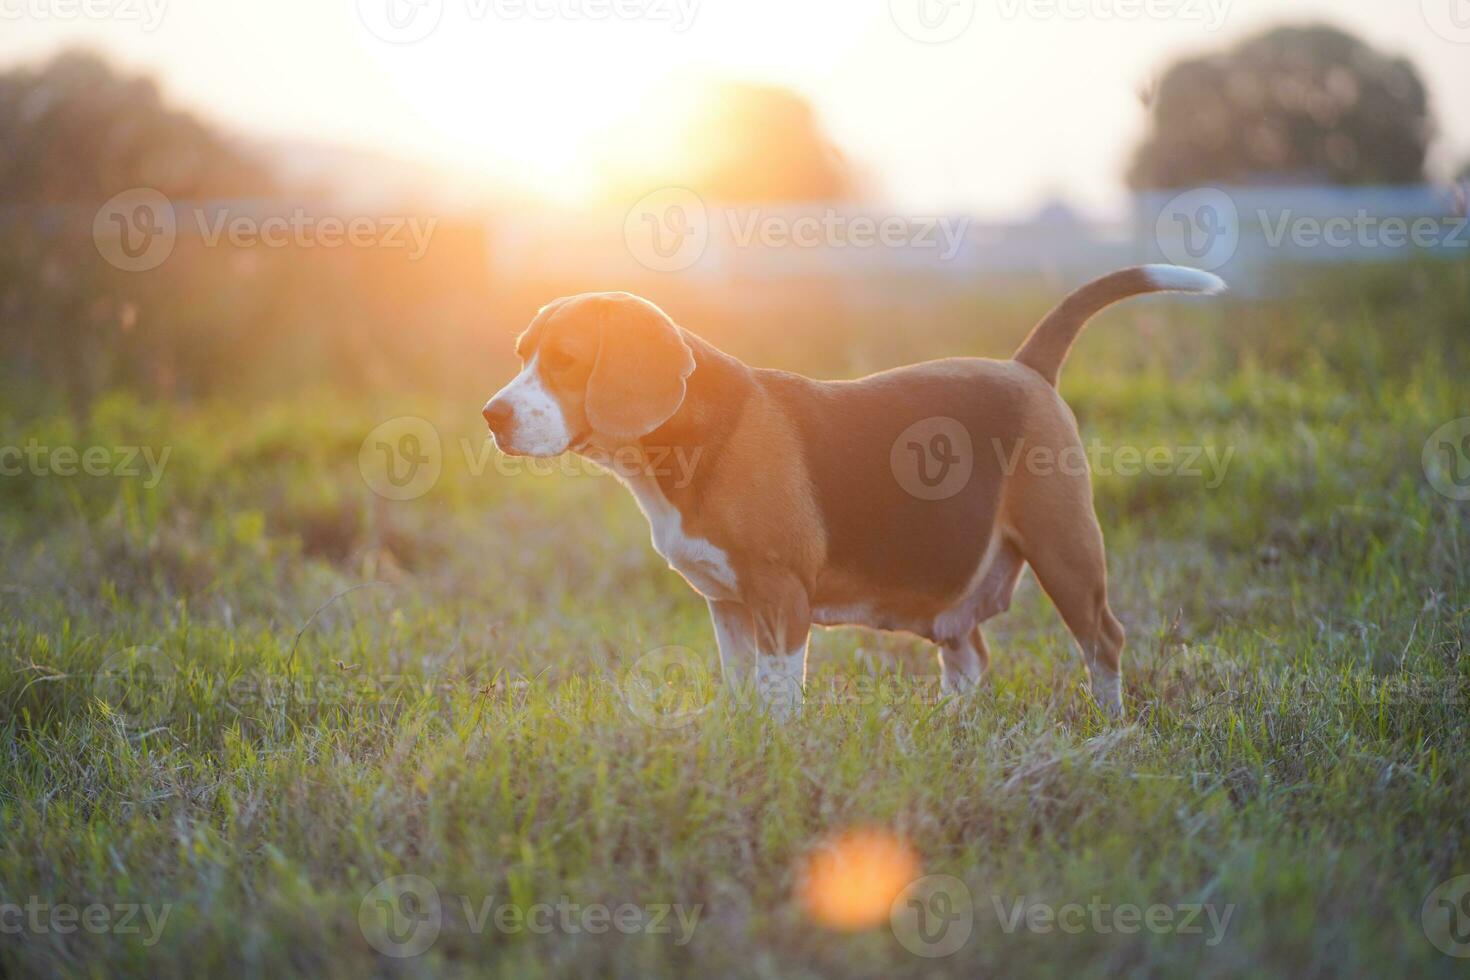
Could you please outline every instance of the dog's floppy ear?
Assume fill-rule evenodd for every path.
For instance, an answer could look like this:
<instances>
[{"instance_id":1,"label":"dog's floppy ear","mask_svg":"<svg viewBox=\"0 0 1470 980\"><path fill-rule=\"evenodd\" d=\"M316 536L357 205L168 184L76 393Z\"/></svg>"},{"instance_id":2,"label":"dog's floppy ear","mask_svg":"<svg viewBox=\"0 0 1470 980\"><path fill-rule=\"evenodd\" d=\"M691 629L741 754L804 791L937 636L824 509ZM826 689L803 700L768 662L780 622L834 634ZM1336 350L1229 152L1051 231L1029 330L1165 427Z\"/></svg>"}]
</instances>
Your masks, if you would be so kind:
<instances>
[{"instance_id":1,"label":"dog's floppy ear","mask_svg":"<svg viewBox=\"0 0 1470 980\"><path fill-rule=\"evenodd\" d=\"M659 427L677 411L686 396L686 379L695 369L693 353L674 322L656 305L630 294L610 294L598 298L600 325L600 348L587 388L585 406L588 420L596 431L623 438L639 438Z\"/></svg>"}]
</instances>

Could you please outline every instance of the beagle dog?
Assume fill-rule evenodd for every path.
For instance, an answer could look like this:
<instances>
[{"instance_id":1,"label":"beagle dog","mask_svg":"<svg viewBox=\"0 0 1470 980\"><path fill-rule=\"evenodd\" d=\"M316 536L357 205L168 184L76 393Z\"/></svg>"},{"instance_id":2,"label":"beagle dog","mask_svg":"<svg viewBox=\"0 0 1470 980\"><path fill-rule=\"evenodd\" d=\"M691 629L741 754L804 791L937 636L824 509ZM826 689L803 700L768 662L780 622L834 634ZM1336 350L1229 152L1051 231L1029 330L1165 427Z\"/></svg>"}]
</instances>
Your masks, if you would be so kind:
<instances>
[{"instance_id":1,"label":"beagle dog","mask_svg":"<svg viewBox=\"0 0 1470 980\"><path fill-rule=\"evenodd\" d=\"M593 293L558 299L542 309L516 343L524 368L482 410L497 446L505 454L551 457L571 450L611 470L628 486L651 525L653 548L708 602L726 682L742 691L750 684L775 712L788 715L802 701L810 627L852 625L916 634L938 645L943 692L962 695L979 685L991 659L980 625L1007 608L1020 575L1029 565L1079 645L1095 700L1114 717L1122 712L1120 657L1125 633L1109 608L1104 548L1076 419L1057 391L1058 375L1079 331L1096 312L1130 296L1165 291L1210 294L1226 289L1214 274L1156 264L1119 271L1079 288L1040 322L1010 361L958 357L898 368L856 380L827 381L746 365L684 329L650 301L625 293ZM699 463L680 480L651 462L672 452ZM1069 458L1078 465L1017 465L1017 461Z\"/></svg>"}]
</instances>

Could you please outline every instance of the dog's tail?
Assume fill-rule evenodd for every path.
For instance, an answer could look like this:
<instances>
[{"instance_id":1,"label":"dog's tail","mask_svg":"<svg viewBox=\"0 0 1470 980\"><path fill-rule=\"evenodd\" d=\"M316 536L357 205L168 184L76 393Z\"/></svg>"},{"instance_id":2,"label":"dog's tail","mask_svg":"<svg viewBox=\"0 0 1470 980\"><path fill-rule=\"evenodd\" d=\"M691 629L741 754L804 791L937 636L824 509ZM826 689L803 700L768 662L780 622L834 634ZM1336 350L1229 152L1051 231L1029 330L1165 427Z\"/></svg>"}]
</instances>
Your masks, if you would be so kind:
<instances>
[{"instance_id":1,"label":"dog's tail","mask_svg":"<svg viewBox=\"0 0 1470 980\"><path fill-rule=\"evenodd\" d=\"M1095 280L1072 293L1036 326L1014 356L1014 360L1030 367L1055 386L1061 369L1074 342L1089 319L1108 306L1136 295L1158 292L1176 292L1215 294L1225 291L1227 283L1211 273L1173 265L1147 265L1118 271Z\"/></svg>"}]
</instances>

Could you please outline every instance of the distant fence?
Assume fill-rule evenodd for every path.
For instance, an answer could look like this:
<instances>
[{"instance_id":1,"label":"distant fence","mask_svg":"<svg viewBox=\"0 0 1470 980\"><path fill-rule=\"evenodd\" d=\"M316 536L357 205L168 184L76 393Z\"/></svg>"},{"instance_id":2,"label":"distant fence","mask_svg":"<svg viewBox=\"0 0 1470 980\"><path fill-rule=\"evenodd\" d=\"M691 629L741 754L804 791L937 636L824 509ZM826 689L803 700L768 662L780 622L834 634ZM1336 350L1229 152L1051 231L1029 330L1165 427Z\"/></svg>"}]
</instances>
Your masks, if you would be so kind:
<instances>
[{"instance_id":1,"label":"distant fence","mask_svg":"<svg viewBox=\"0 0 1470 980\"><path fill-rule=\"evenodd\" d=\"M1291 187L1207 188L1136 195L1119 218L1096 221L1055 205L1028 221L997 222L961 213L911 214L843 202L765 205L722 205L704 201L690 190L668 189L649 195L629 210L558 210L532 205L486 213L435 214L421 207L371 209L300 200L172 201L147 188L120 193L98 210L79 206L0 209L0 230L20 226L29 237L90 233L103 257L125 271L147 271L169 260L175 248L377 254L415 264L432 251L482 255L489 284L498 289L562 281L570 288L605 288L671 279L736 296L747 305L781 302L782 288L826 284L855 304L876 293L945 295L984 284L1041 279L1067 283L1140 262L1167 262L1218 271L1240 292L1264 293L1296 267L1391 263L1419 257L1470 262L1470 232L1464 187ZM769 287L760 295L744 288L751 283ZM466 236L483 240L467 250Z\"/></svg>"}]
</instances>

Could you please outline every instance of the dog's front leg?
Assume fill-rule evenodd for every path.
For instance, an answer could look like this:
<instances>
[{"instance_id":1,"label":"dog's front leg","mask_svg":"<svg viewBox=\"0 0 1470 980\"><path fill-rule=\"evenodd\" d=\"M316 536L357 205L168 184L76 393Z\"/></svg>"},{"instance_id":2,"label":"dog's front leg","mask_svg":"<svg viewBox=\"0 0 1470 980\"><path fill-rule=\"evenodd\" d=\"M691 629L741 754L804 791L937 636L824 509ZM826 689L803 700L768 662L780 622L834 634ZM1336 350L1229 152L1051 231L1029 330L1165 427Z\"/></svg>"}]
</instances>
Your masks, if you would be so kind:
<instances>
[{"instance_id":1,"label":"dog's front leg","mask_svg":"<svg viewBox=\"0 0 1470 980\"><path fill-rule=\"evenodd\" d=\"M748 607L738 602L709 600L708 604L717 640L723 677L727 688L739 697L754 689L757 659L753 638L753 625Z\"/></svg>"},{"instance_id":2,"label":"dog's front leg","mask_svg":"<svg viewBox=\"0 0 1470 980\"><path fill-rule=\"evenodd\" d=\"M758 611L742 603L726 601L710 601L709 605L719 648L722 672L728 689L741 701L754 694L761 705L780 718L788 718L803 701L807 644L810 627L800 628L802 613L782 605L761 605Z\"/></svg>"},{"instance_id":3,"label":"dog's front leg","mask_svg":"<svg viewBox=\"0 0 1470 980\"><path fill-rule=\"evenodd\" d=\"M787 640L786 653L763 653L758 656L756 687L763 706L777 719L786 720L798 712L804 703L806 662L810 630L809 626L799 639Z\"/></svg>"},{"instance_id":4,"label":"dog's front leg","mask_svg":"<svg viewBox=\"0 0 1470 980\"><path fill-rule=\"evenodd\" d=\"M794 714L803 704L807 653L811 624L810 604L806 588L795 574L781 569L768 569L751 576L749 583L742 577L742 589L746 596L751 621L753 646L756 652L756 691L760 701L773 716L784 719Z\"/></svg>"}]
</instances>

